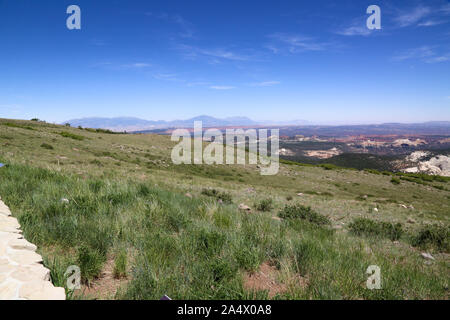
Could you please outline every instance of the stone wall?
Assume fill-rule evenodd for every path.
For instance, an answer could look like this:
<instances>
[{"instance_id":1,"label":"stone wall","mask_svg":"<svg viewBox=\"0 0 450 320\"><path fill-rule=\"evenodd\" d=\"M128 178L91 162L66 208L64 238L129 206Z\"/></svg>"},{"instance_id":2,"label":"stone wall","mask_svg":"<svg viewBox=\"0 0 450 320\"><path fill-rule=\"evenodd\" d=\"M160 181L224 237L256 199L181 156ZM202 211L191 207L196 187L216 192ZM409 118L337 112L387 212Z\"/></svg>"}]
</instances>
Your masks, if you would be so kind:
<instances>
[{"instance_id":1,"label":"stone wall","mask_svg":"<svg viewBox=\"0 0 450 320\"><path fill-rule=\"evenodd\" d=\"M66 298L64 288L54 287L50 280L50 271L42 265L42 257L36 253L36 246L23 238L19 223L16 218L12 217L9 208L2 202L0 197L0 300L63 300Z\"/></svg>"}]
</instances>

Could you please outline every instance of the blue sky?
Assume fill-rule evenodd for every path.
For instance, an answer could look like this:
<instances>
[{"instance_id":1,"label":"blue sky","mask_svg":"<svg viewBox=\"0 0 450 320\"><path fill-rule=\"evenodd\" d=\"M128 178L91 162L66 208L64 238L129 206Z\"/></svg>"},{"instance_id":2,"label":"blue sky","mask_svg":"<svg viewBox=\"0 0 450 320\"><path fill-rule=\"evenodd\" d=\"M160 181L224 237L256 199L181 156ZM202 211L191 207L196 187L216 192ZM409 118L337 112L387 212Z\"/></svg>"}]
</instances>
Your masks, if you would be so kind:
<instances>
[{"instance_id":1,"label":"blue sky","mask_svg":"<svg viewBox=\"0 0 450 320\"><path fill-rule=\"evenodd\" d=\"M327 1L198 0L184 1L91 0L51 1L0 0L0 117L29 119L35 117L53 122L61 122L68 119L95 116L133 116L151 120L183 119L203 114L220 117L247 116L256 120L282 120L305 119L315 123L366 123L450 120L450 2L445 0L409 1L347 1L343 0ZM368 30L366 26L366 9L371 3L381 7L382 30ZM81 30L68 30L66 26L66 8L72 4L80 5L82 15Z\"/></svg>"}]
</instances>

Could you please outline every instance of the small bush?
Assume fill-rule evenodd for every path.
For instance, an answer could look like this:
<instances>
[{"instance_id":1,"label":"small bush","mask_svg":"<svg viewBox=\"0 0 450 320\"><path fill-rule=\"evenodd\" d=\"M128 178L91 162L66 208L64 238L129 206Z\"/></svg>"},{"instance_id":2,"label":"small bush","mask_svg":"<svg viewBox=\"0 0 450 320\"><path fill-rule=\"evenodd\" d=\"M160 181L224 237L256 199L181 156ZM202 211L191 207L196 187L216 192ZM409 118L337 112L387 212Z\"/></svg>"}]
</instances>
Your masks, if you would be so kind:
<instances>
[{"instance_id":1,"label":"small bush","mask_svg":"<svg viewBox=\"0 0 450 320\"><path fill-rule=\"evenodd\" d=\"M393 177L390 181L392 184L396 185L400 184L400 180L397 178Z\"/></svg>"},{"instance_id":2,"label":"small bush","mask_svg":"<svg viewBox=\"0 0 450 320\"><path fill-rule=\"evenodd\" d=\"M229 193L223 192L221 192L215 189L203 189L201 193L203 195L214 197L219 200L220 200L224 203L232 203L232 197Z\"/></svg>"},{"instance_id":3,"label":"small bush","mask_svg":"<svg viewBox=\"0 0 450 320\"><path fill-rule=\"evenodd\" d=\"M273 200L269 198L267 199L261 200L256 206L257 210L265 212L269 211L273 209Z\"/></svg>"},{"instance_id":4,"label":"small bush","mask_svg":"<svg viewBox=\"0 0 450 320\"><path fill-rule=\"evenodd\" d=\"M3 123L3 125L14 128L19 128L29 130L35 130L35 129L29 126L22 125L13 123L10 123L6 122L8 123Z\"/></svg>"},{"instance_id":5,"label":"small bush","mask_svg":"<svg viewBox=\"0 0 450 320\"><path fill-rule=\"evenodd\" d=\"M321 164L320 167L324 168L326 170L333 170L342 169L342 168L333 164Z\"/></svg>"},{"instance_id":6,"label":"small bush","mask_svg":"<svg viewBox=\"0 0 450 320\"><path fill-rule=\"evenodd\" d=\"M421 247L425 248L428 247L434 247L441 251L448 252L450 251L450 227L446 226L430 225L422 228L412 239L412 245L416 247Z\"/></svg>"},{"instance_id":7,"label":"small bush","mask_svg":"<svg viewBox=\"0 0 450 320\"><path fill-rule=\"evenodd\" d=\"M55 148L51 145L46 143L42 143L40 147L44 148L45 149L52 150Z\"/></svg>"},{"instance_id":8,"label":"small bush","mask_svg":"<svg viewBox=\"0 0 450 320\"><path fill-rule=\"evenodd\" d=\"M89 285L91 280L95 278L100 274L104 260L104 256L99 253L98 251L87 246L84 245L78 249L78 262L81 270L81 274L82 280Z\"/></svg>"},{"instance_id":9,"label":"small bush","mask_svg":"<svg viewBox=\"0 0 450 320\"><path fill-rule=\"evenodd\" d=\"M288 196L287 195L286 200L289 201L293 200L293 197L292 196Z\"/></svg>"},{"instance_id":10,"label":"small bush","mask_svg":"<svg viewBox=\"0 0 450 320\"><path fill-rule=\"evenodd\" d=\"M68 132L65 131L57 133L63 137L69 138L80 141L84 140L86 138L83 136L78 135Z\"/></svg>"},{"instance_id":11,"label":"small bush","mask_svg":"<svg viewBox=\"0 0 450 320\"><path fill-rule=\"evenodd\" d=\"M359 236L365 235L368 236L379 236L388 238L393 241L398 240L401 236L403 232L402 226L399 222L395 224L387 222L380 222L365 218L356 218L349 224L349 228L351 232Z\"/></svg>"},{"instance_id":12,"label":"small bush","mask_svg":"<svg viewBox=\"0 0 450 320\"><path fill-rule=\"evenodd\" d=\"M378 175L382 174L381 172L375 169L365 169L366 172Z\"/></svg>"},{"instance_id":13,"label":"small bush","mask_svg":"<svg viewBox=\"0 0 450 320\"><path fill-rule=\"evenodd\" d=\"M256 248L252 248L244 247L241 249L236 251L236 261L239 267L244 269L248 271L256 271L258 268L260 263L259 254Z\"/></svg>"},{"instance_id":14,"label":"small bush","mask_svg":"<svg viewBox=\"0 0 450 320\"><path fill-rule=\"evenodd\" d=\"M115 278L117 279L121 278L126 277L127 273L127 255L125 250L120 250L116 256L115 259L114 264L114 268L113 273Z\"/></svg>"},{"instance_id":15,"label":"small bush","mask_svg":"<svg viewBox=\"0 0 450 320\"><path fill-rule=\"evenodd\" d=\"M299 204L293 205L287 205L279 212L278 217L285 219L299 219L306 220L314 224L319 225L327 225L331 224L329 218L318 213L314 211L311 207L307 207Z\"/></svg>"}]
</instances>

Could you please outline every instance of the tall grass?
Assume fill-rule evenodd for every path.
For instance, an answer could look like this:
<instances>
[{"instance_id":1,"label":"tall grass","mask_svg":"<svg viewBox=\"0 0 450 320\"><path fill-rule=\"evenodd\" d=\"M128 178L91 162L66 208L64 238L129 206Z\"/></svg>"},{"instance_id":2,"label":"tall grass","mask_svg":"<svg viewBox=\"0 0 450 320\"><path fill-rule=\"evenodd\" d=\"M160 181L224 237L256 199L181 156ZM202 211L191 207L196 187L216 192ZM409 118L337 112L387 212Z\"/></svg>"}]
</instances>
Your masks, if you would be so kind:
<instances>
[{"instance_id":1,"label":"tall grass","mask_svg":"<svg viewBox=\"0 0 450 320\"><path fill-rule=\"evenodd\" d=\"M279 294L276 298L299 299L363 298L367 299L440 298L445 297L445 277L429 273L416 265L414 259L405 260L402 264L392 264L394 255L380 247L374 257L364 251L364 239L349 238L322 227L330 224L328 218L307 207L296 205L287 207L280 212L283 221L277 221L265 214L252 215L241 213L234 204L220 205L206 197L186 197L183 192L176 192L159 187L150 181L139 182L125 179L80 177L12 163L0 170L0 194L20 221L26 238L37 244L46 264L52 271L52 279L58 285L64 284L64 268L71 264L80 265L84 282L91 282L100 275L107 256L115 254L115 268L117 275L132 270L127 276L130 280L126 289L118 298L137 299L159 299L166 294L175 299L268 299L267 292L250 292L244 289L243 273L256 271L263 261L276 266L289 284L287 291ZM383 291L374 292L364 288L366 267L372 264L378 264L383 270ZM135 254L131 262L127 260L122 248L130 248ZM308 280L306 286L295 281L300 275ZM62 202L60 198L67 198L69 202Z\"/></svg>"}]
</instances>

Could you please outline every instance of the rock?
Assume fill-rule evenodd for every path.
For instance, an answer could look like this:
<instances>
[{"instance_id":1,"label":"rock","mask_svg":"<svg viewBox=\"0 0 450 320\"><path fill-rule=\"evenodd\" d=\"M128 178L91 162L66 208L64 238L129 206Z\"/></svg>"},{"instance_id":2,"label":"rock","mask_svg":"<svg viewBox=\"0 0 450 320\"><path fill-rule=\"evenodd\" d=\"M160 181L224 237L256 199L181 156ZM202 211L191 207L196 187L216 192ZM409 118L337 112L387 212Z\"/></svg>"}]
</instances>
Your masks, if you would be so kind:
<instances>
[{"instance_id":1,"label":"rock","mask_svg":"<svg viewBox=\"0 0 450 320\"><path fill-rule=\"evenodd\" d=\"M0 300L34 299L41 300L65 300L65 290L62 288L55 288L50 281L50 270L46 268L42 265L42 257L35 252L36 246L25 239L21 234L20 225L16 218L12 217L9 208L0 200ZM69 200L63 198L60 202L67 203Z\"/></svg>"},{"instance_id":2,"label":"rock","mask_svg":"<svg viewBox=\"0 0 450 320\"><path fill-rule=\"evenodd\" d=\"M25 250L17 250L17 251L10 253L9 254L10 259L20 265L27 265L35 263L40 263L43 261L41 256L38 254L34 252Z\"/></svg>"},{"instance_id":3,"label":"rock","mask_svg":"<svg viewBox=\"0 0 450 320\"><path fill-rule=\"evenodd\" d=\"M0 285L0 300L12 300L17 299L17 291L19 284L15 282L10 281Z\"/></svg>"},{"instance_id":4,"label":"rock","mask_svg":"<svg viewBox=\"0 0 450 320\"><path fill-rule=\"evenodd\" d=\"M403 204L400 204L400 208L401 207L405 209L407 209L407 206Z\"/></svg>"},{"instance_id":5,"label":"rock","mask_svg":"<svg viewBox=\"0 0 450 320\"><path fill-rule=\"evenodd\" d=\"M8 245L13 249L19 250L23 250L36 251L37 247L33 244L24 239L14 239L10 241L9 241Z\"/></svg>"},{"instance_id":6,"label":"rock","mask_svg":"<svg viewBox=\"0 0 450 320\"><path fill-rule=\"evenodd\" d=\"M305 194L301 193L298 193L297 196L303 196Z\"/></svg>"},{"instance_id":7,"label":"rock","mask_svg":"<svg viewBox=\"0 0 450 320\"><path fill-rule=\"evenodd\" d=\"M272 219L277 221L281 221L281 218L277 217L278 216L273 216Z\"/></svg>"},{"instance_id":8,"label":"rock","mask_svg":"<svg viewBox=\"0 0 450 320\"><path fill-rule=\"evenodd\" d=\"M425 259L431 260L435 260L435 259L431 254L427 253L423 253L425 252L421 253L421 256Z\"/></svg>"},{"instance_id":9,"label":"rock","mask_svg":"<svg viewBox=\"0 0 450 320\"><path fill-rule=\"evenodd\" d=\"M35 280L50 281L50 270L46 268L42 265L34 265L30 266L21 266L16 269L11 275L11 277L17 280L24 282Z\"/></svg>"},{"instance_id":10,"label":"rock","mask_svg":"<svg viewBox=\"0 0 450 320\"><path fill-rule=\"evenodd\" d=\"M190 198L194 197L189 193L186 193L185 196L189 198Z\"/></svg>"},{"instance_id":11,"label":"rock","mask_svg":"<svg viewBox=\"0 0 450 320\"><path fill-rule=\"evenodd\" d=\"M9 227L18 229L19 227L20 229L20 225L18 222L16 218L8 216L0 215L0 231L2 231L2 228L7 228Z\"/></svg>"},{"instance_id":12,"label":"rock","mask_svg":"<svg viewBox=\"0 0 450 320\"><path fill-rule=\"evenodd\" d=\"M36 280L23 284L19 291L19 297L22 298L32 300L65 300L65 292L63 288L56 288L48 281L42 281Z\"/></svg>"},{"instance_id":13,"label":"rock","mask_svg":"<svg viewBox=\"0 0 450 320\"><path fill-rule=\"evenodd\" d=\"M248 206L242 203L240 204L239 204L238 208L240 209L238 210L249 211L247 212L251 211L251 208Z\"/></svg>"},{"instance_id":14,"label":"rock","mask_svg":"<svg viewBox=\"0 0 450 320\"><path fill-rule=\"evenodd\" d=\"M377 209L379 208L377 208L372 209L376 212L380 211Z\"/></svg>"},{"instance_id":15,"label":"rock","mask_svg":"<svg viewBox=\"0 0 450 320\"><path fill-rule=\"evenodd\" d=\"M414 208L411 204L410 206L409 204L408 209L414 210Z\"/></svg>"},{"instance_id":16,"label":"rock","mask_svg":"<svg viewBox=\"0 0 450 320\"><path fill-rule=\"evenodd\" d=\"M68 204L69 202L70 201L66 198L63 198L59 201L64 204Z\"/></svg>"},{"instance_id":17,"label":"rock","mask_svg":"<svg viewBox=\"0 0 450 320\"><path fill-rule=\"evenodd\" d=\"M417 222L413 219L411 218L408 218L407 221L407 223L413 224Z\"/></svg>"}]
</instances>

